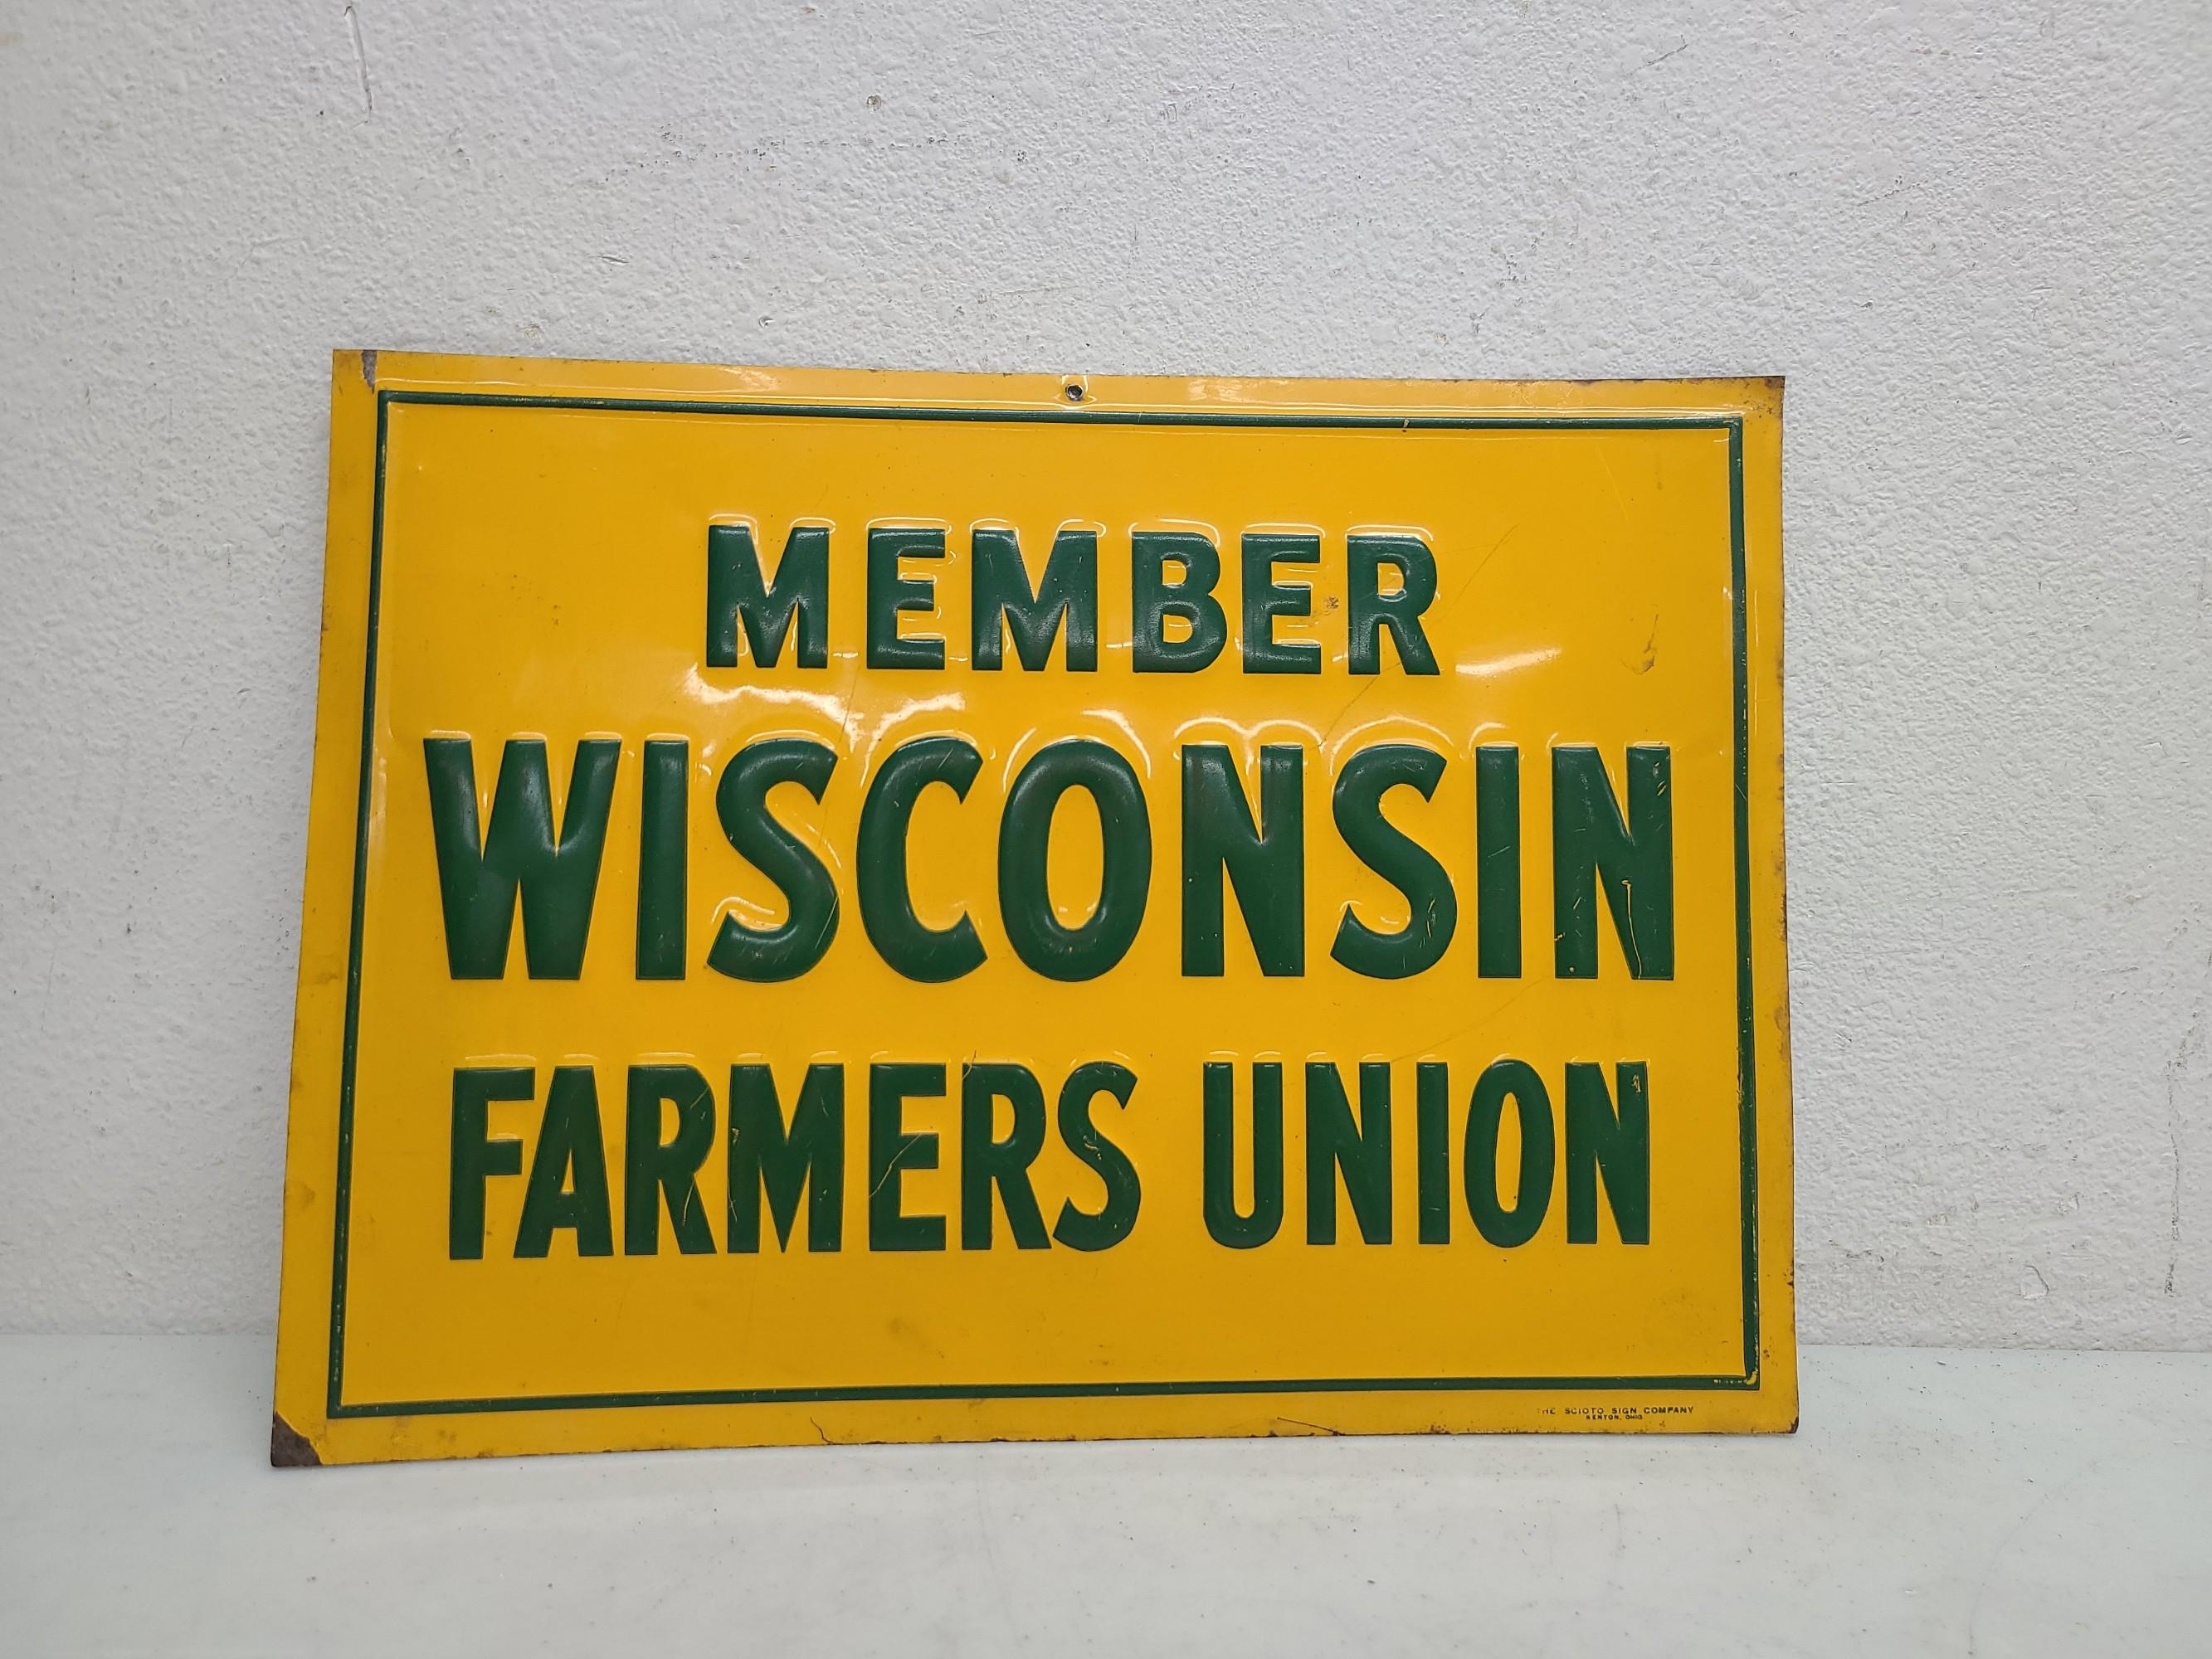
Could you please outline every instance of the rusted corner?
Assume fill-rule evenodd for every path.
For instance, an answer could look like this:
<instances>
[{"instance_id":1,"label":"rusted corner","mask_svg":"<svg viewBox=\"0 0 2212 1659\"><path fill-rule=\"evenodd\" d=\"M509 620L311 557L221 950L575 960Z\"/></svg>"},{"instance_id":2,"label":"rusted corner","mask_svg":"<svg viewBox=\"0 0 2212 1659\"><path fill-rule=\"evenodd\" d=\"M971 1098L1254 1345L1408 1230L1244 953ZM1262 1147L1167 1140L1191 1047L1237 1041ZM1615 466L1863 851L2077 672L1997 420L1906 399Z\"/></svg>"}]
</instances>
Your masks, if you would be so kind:
<instances>
[{"instance_id":1,"label":"rusted corner","mask_svg":"<svg viewBox=\"0 0 2212 1659\"><path fill-rule=\"evenodd\" d=\"M271 1468L283 1468L320 1467L321 1460L311 1443L295 1430L277 1413L272 1411L270 1452Z\"/></svg>"},{"instance_id":2,"label":"rusted corner","mask_svg":"<svg viewBox=\"0 0 2212 1659\"><path fill-rule=\"evenodd\" d=\"M359 353L362 374L366 386L373 391L377 387L378 353L375 349L363 349Z\"/></svg>"}]
</instances>

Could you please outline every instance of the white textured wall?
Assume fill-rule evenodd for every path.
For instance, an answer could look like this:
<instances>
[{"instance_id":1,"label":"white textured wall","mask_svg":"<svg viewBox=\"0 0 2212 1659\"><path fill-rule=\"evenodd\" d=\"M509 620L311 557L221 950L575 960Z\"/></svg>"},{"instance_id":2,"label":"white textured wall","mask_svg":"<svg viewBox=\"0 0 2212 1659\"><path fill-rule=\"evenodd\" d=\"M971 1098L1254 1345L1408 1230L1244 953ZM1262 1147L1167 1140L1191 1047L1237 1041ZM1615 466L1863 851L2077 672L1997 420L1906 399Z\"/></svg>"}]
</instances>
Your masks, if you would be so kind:
<instances>
[{"instance_id":1,"label":"white textured wall","mask_svg":"<svg viewBox=\"0 0 2212 1659\"><path fill-rule=\"evenodd\" d=\"M1905 7L1661 3L1195 4L692 3L3 0L0 11L0 1329L240 1328L270 1321L321 562L327 350L337 345L802 364L1393 376L1787 374L1788 760L1803 1330L1816 1340L2212 1346L2212 7L2197 1Z\"/></svg>"}]
</instances>

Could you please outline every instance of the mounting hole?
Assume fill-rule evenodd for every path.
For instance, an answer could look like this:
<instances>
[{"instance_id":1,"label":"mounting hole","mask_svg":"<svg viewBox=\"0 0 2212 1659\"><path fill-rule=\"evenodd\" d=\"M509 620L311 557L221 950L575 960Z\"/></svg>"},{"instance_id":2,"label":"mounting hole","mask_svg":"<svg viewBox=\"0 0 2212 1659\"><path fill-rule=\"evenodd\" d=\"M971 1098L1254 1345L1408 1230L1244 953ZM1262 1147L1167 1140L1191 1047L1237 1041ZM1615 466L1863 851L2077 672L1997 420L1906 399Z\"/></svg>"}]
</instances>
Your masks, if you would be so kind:
<instances>
[{"instance_id":1,"label":"mounting hole","mask_svg":"<svg viewBox=\"0 0 2212 1659\"><path fill-rule=\"evenodd\" d=\"M1064 396L1070 404L1079 404L1084 401L1086 395L1084 386L1077 382L1070 381L1064 386Z\"/></svg>"}]
</instances>

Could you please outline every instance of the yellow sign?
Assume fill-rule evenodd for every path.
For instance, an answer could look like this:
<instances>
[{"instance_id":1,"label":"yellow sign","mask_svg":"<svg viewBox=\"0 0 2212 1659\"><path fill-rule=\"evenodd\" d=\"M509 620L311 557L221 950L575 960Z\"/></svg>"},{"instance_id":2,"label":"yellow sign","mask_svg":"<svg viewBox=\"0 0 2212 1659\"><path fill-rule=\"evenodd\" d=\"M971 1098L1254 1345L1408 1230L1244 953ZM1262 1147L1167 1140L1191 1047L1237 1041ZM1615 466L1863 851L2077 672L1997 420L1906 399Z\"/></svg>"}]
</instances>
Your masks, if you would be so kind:
<instances>
[{"instance_id":1,"label":"yellow sign","mask_svg":"<svg viewBox=\"0 0 2212 1659\"><path fill-rule=\"evenodd\" d=\"M1571 1429L1786 1430L1796 1419L1781 793L1779 383L1403 383L1005 377L681 368L345 353L337 360L321 681L293 1081L275 1440L278 1462L848 1440Z\"/></svg>"}]
</instances>

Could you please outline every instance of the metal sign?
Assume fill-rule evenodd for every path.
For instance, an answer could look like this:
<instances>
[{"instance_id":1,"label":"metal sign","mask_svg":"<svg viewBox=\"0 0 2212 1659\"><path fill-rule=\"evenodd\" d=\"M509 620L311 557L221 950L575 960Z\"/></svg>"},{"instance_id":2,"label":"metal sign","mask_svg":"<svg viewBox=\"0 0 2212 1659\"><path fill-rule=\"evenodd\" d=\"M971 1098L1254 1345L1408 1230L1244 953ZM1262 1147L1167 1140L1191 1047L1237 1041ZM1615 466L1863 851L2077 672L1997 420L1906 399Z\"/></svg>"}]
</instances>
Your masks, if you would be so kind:
<instances>
[{"instance_id":1,"label":"metal sign","mask_svg":"<svg viewBox=\"0 0 2212 1659\"><path fill-rule=\"evenodd\" d=\"M1518 1429L1786 1430L1796 1419L1780 760L1779 383L1481 384L1066 379L676 368L345 353L337 360L323 655L291 1109L275 1455L285 1462L735 1443Z\"/></svg>"}]
</instances>

